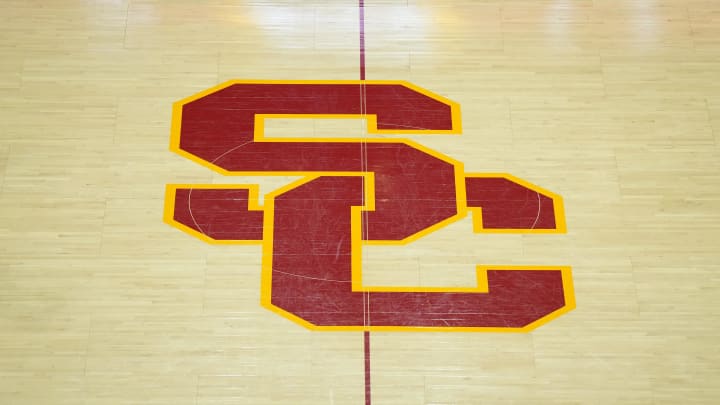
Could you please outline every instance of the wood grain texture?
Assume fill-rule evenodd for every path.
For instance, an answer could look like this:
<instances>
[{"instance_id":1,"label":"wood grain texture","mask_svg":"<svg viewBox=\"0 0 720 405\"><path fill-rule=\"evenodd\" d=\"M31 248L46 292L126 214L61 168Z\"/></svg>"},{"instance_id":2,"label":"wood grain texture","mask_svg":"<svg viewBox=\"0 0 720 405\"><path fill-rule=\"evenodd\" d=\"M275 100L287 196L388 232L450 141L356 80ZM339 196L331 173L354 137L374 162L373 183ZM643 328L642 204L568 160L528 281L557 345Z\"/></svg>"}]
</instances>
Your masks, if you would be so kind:
<instances>
[{"instance_id":1,"label":"wood grain texture","mask_svg":"<svg viewBox=\"0 0 720 405\"><path fill-rule=\"evenodd\" d=\"M461 104L463 116L462 136L407 136L465 163L466 172L508 172L564 196L568 233L564 235L473 235L470 217L405 247L371 246L363 250L364 278L376 285L468 286L474 284L475 264L572 265L577 309L528 334L441 333L372 333L372 397L374 404L714 404L720 402L720 290L720 3L714 0L370 1L365 1L366 71L368 80L407 80ZM161 222L166 183L259 183L262 195L291 182L292 178L223 177L168 151L172 103L229 79L355 80L359 71L357 1L334 1L4 0L0 20L0 404L361 404L364 400L363 333L309 331L260 307L261 246L211 246ZM354 122L278 120L267 128L285 134L357 136L363 126Z\"/></svg>"}]
</instances>

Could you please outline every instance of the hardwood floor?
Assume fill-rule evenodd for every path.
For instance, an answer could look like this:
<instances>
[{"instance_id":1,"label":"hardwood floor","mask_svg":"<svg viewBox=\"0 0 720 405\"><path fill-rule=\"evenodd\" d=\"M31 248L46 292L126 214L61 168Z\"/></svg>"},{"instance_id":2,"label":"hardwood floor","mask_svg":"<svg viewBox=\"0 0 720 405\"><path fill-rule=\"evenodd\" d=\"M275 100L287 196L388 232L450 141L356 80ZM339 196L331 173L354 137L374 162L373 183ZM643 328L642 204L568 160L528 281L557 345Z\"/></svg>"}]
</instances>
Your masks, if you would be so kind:
<instances>
[{"instance_id":1,"label":"hardwood floor","mask_svg":"<svg viewBox=\"0 0 720 405\"><path fill-rule=\"evenodd\" d=\"M720 402L720 242L720 2L709 0L616 0L364 1L362 26L358 1L3 0L0 10L0 404L367 404L366 383L374 404L714 404ZM173 103L232 79L277 80L359 80L361 31L365 41L365 71L367 80L407 81L461 105L462 135L369 134L362 119L266 119L265 137L409 139L463 163L465 173L507 173L563 196L567 234L474 233L470 215L405 246L367 245L361 250L364 286L476 287L475 265L571 266L576 308L528 333L371 331L370 382L366 382L363 331L312 331L261 306L262 267L269 254L265 245L210 245L163 222L166 184L260 184L260 198L302 177L302 173L277 176L224 176L169 150Z\"/></svg>"}]
</instances>

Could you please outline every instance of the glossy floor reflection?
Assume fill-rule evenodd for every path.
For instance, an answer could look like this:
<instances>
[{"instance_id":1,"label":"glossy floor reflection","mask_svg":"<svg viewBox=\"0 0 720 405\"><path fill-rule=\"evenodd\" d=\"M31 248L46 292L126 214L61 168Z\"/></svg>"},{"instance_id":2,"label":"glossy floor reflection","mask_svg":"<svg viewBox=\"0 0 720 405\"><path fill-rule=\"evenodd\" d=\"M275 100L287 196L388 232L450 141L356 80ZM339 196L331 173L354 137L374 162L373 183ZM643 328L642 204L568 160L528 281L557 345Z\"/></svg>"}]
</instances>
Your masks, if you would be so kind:
<instances>
[{"instance_id":1,"label":"glossy floor reflection","mask_svg":"<svg viewBox=\"0 0 720 405\"><path fill-rule=\"evenodd\" d=\"M360 33L364 33L365 79L409 82L460 105L462 133L371 133L372 113L358 103L359 116L332 119L273 116L263 121L265 138L367 140L366 145L409 141L461 163L464 174L508 174L563 197L567 233L480 233L475 211L406 245L368 244L361 247L362 285L404 289L468 289L482 285L477 267L571 266L576 308L527 333L371 331L371 391L373 404L712 404L720 401L718 340L720 192L720 3L711 0L621 1L364 1L362 31L358 1L166 1L162 0L32 1L8 0L0 17L0 404L367 404L363 328L353 331L311 330L263 306L266 247L261 244L210 244L164 223L167 185L259 185L227 201L266 200L303 177L292 169L272 176L225 175L169 150L174 103L229 80L352 81L360 79ZM301 253L342 248L319 243L323 230L295 225L281 229L306 242ZM354 164L314 154L303 161L312 164ZM374 194L393 197L405 183L394 184ZM255 241L266 234L255 227L244 238ZM199 229L216 219L210 208ZM270 161L265 152L254 156L259 165ZM394 231L392 215L379 230ZM351 198L367 196L363 183Z\"/></svg>"}]
</instances>

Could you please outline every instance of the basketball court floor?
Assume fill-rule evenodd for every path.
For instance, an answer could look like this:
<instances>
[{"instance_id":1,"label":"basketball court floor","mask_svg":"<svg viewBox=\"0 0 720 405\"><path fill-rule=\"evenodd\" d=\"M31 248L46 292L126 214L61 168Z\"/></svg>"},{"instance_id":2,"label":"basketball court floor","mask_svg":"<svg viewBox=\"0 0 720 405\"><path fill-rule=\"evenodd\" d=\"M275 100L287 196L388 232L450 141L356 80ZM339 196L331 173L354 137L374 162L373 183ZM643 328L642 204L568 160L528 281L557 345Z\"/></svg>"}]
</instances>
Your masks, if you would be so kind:
<instances>
[{"instance_id":1,"label":"basketball court floor","mask_svg":"<svg viewBox=\"0 0 720 405\"><path fill-rule=\"evenodd\" d=\"M314 404L720 404L720 2L712 0L496 0L492 1L340 0L334 1L2 0L0 10L0 404Z\"/></svg>"}]
</instances>

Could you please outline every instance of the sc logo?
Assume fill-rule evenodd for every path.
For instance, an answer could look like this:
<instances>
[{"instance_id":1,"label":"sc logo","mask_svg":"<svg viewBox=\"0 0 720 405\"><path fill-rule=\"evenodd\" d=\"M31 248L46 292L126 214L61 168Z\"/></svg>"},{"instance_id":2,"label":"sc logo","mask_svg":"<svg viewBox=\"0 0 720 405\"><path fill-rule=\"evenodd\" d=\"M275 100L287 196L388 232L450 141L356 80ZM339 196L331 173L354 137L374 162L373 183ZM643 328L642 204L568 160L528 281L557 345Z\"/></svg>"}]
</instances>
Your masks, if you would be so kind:
<instances>
[{"instance_id":1,"label":"sc logo","mask_svg":"<svg viewBox=\"0 0 720 405\"><path fill-rule=\"evenodd\" d=\"M366 81L230 81L174 104L171 150L224 175L301 175L305 177L267 195L261 207L256 185L167 185L165 222L210 243L255 243L263 245L261 300L264 307L308 328L322 330L356 330L528 331L574 308L571 273L568 267L519 267L492 265L477 266L477 286L466 288L434 288L370 287L362 285L361 254L362 244L406 244L472 213L475 232L564 233L563 202L559 196L510 175L464 173L462 163L407 139L265 139L263 127L265 118L366 118L370 134L456 134L461 132L460 105L406 82Z\"/></svg>"}]
</instances>

